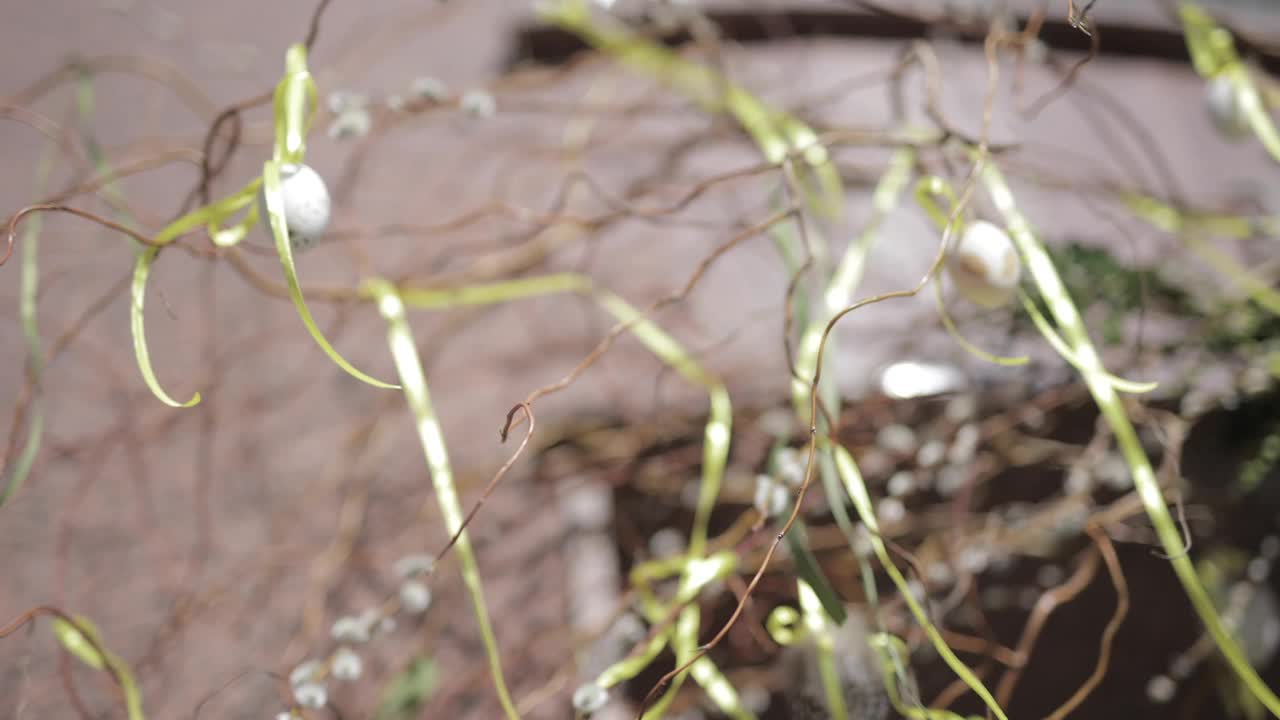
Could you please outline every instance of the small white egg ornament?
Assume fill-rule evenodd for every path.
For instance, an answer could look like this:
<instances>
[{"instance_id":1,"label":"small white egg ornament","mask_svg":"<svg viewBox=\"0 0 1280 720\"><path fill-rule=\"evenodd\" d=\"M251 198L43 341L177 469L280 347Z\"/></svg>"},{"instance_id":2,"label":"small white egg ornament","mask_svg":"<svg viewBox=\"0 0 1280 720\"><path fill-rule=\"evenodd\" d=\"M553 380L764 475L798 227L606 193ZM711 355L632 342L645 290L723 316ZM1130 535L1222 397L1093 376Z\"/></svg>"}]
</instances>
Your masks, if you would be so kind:
<instances>
[{"instance_id":1,"label":"small white egg ornament","mask_svg":"<svg viewBox=\"0 0 1280 720\"><path fill-rule=\"evenodd\" d=\"M978 220L968 224L947 257L946 265L948 273L961 295L971 302L985 308L995 308L1004 305L1015 295L1021 275L1021 261L1012 241L1003 229L987 221Z\"/></svg>"},{"instance_id":2,"label":"small white egg ornament","mask_svg":"<svg viewBox=\"0 0 1280 720\"><path fill-rule=\"evenodd\" d=\"M299 251L314 245L324 233L330 219L331 201L324 181L314 169L302 164L282 164L280 168L281 191L285 220L292 250ZM272 234L266 205L264 188L259 194L259 214L268 234Z\"/></svg>"},{"instance_id":3,"label":"small white egg ornament","mask_svg":"<svg viewBox=\"0 0 1280 720\"><path fill-rule=\"evenodd\" d=\"M1204 101L1206 109L1214 126L1225 139L1238 140L1248 135L1250 131L1250 124L1242 108L1240 90L1227 75L1219 75L1209 79L1206 84Z\"/></svg>"}]
</instances>

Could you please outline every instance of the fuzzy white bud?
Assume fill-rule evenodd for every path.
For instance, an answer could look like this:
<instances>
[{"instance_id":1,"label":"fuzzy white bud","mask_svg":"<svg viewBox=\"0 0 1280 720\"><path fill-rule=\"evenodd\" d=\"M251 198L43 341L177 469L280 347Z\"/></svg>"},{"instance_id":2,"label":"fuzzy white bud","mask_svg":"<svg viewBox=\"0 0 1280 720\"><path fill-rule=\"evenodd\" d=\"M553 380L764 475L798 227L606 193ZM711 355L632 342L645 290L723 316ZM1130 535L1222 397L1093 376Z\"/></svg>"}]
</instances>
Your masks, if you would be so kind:
<instances>
[{"instance_id":1,"label":"fuzzy white bud","mask_svg":"<svg viewBox=\"0 0 1280 720\"><path fill-rule=\"evenodd\" d=\"M482 120L490 118L496 114L497 106L494 96L487 91L480 89L473 89L465 92L460 99L459 106L464 113L473 118Z\"/></svg>"},{"instance_id":2,"label":"fuzzy white bud","mask_svg":"<svg viewBox=\"0 0 1280 720\"><path fill-rule=\"evenodd\" d=\"M295 688L313 681L318 675L322 667L322 663L315 660L309 660L300 664L291 671L289 678L290 686Z\"/></svg>"},{"instance_id":3,"label":"fuzzy white bud","mask_svg":"<svg viewBox=\"0 0 1280 720\"><path fill-rule=\"evenodd\" d=\"M788 509L790 494L786 486L768 475L762 474L757 476L753 504L757 511L767 518L775 517L782 514Z\"/></svg>"},{"instance_id":4,"label":"fuzzy white bud","mask_svg":"<svg viewBox=\"0 0 1280 720\"><path fill-rule=\"evenodd\" d=\"M309 682L295 687L293 691L295 701L301 706L306 708L315 709L324 708L327 704L328 698L326 688L322 684L315 682Z\"/></svg>"},{"instance_id":5,"label":"fuzzy white bud","mask_svg":"<svg viewBox=\"0 0 1280 720\"><path fill-rule=\"evenodd\" d=\"M346 647L342 647L335 652L330 661L330 670L335 679L343 681L350 681L358 679L362 675L363 663L361 658L353 649Z\"/></svg>"},{"instance_id":6,"label":"fuzzy white bud","mask_svg":"<svg viewBox=\"0 0 1280 720\"><path fill-rule=\"evenodd\" d=\"M902 497L910 494L916 490L916 479L914 473L903 470L895 473L889 480L887 484L887 489L890 495L894 497Z\"/></svg>"},{"instance_id":7,"label":"fuzzy white bud","mask_svg":"<svg viewBox=\"0 0 1280 720\"><path fill-rule=\"evenodd\" d=\"M425 612L430 606L432 597L430 589L425 584L415 581L407 581L401 584L399 591L400 606L407 612L416 614Z\"/></svg>"},{"instance_id":8,"label":"fuzzy white bud","mask_svg":"<svg viewBox=\"0 0 1280 720\"><path fill-rule=\"evenodd\" d=\"M421 553L402 557L394 563L393 568L395 573L399 579L407 579L419 575L431 573L434 567L435 557L429 554Z\"/></svg>"},{"instance_id":9,"label":"fuzzy white bud","mask_svg":"<svg viewBox=\"0 0 1280 720\"><path fill-rule=\"evenodd\" d=\"M1153 703L1162 704L1170 702L1175 696L1177 692L1177 683L1171 678L1164 675L1155 675L1148 681L1146 690L1147 696Z\"/></svg>"},{"instance_id":10,"label":"fuzzy white bud","mask_svg":"<svg viewBox=\"0 0 1280 720\"><path fill-rule=\"evenodd\" d=\"M371 624L366 619L352 616L344 616L335 621L331 629L331 635L335 641L346 643L363 643L369 641L371 634Z\"/></svg>"},{"instance_id":11,"label":"fuzzy white bud","mask_svg":"<svg viewBox=\"0 0 1280 720\"><path fill-rule=\"evenodd\" d=\"M330 138L336 140L342 140L363 137L369 133L372 127L372 117L367 109L360 107L345 110L337 115L334 121L329 127L327 133Z\"/></svg>"},{"instance_id":12,"label":"fuzzy white bud","mask_svg":"<svg viewBox=\"0 0 1280 720\"><path fill-rule=\"evenodd\" d=\"M366 107L368 103L368 99L364 95L343 90L338 90L329 94L326 99L326 103L330 112L338 115L353 109L358 109Z\"/></svg>"},{"instance_id":13,"label":"fuzzy white bud","mask_svg":"<svg viewBox=\"0 0 1280 720\"><path fill-rule=\"evenodd\" d=\"M806 470L806 459L795 448L785 447L778 450L774 456L776 471L780 480L793 487L798 487L802 484Z\"/></svg>"},{"instance_id":14,"label":"fuzzy white bud","mask_svg":"<svg viewBox=\"0 0 1280 720\"><path fill-rule=\"evenodd\" d=\"M448 89L443 82L435 78L425 76L414 79L410 85L410 92L420 99L435 102L442 100L448 95Z\"/></svg>"}]
</instances>

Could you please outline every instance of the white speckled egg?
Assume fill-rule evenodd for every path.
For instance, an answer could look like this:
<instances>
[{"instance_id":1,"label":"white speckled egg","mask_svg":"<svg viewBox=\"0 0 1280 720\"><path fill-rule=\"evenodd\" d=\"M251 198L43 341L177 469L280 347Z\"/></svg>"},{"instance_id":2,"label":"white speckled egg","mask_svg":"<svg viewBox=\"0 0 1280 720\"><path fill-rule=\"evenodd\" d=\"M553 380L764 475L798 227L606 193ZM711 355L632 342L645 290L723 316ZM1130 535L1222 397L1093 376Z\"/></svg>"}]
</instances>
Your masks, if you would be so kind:
<instances>
[{"instance_id":1,"label":"white speckled egg","mask_svg":"<svg viewBox=\"0 0 1280 720\"><path fill-rule=\"evenodd\" d=\"M322 236L330 219L331 201L324 181L316 171L305 165L285 164L280 167L281 187L285 218L290 238L291 247L296 251L310 247ZM264 193L260 192L259 199L261 219L267 232L271 233Z\"/></svg>"},{"instance_id":2,"label":"white speckled egg","mask_svg":"<svg viewBox=\"0 0 1280 720\"><path fill-rule=\"evenodd\" d=\"M978 220L968 224L947 257L946 267L960 294L971 302L986 308L994 308L1006 304L1015 294L1021 275L1021 262L1012 241L1003 229L989 222Z\"/></svg>"},{"instance_id":3,"label":"white speckled egg","mask_svg":"<svg viewBox=\"0 0 1280 720\"><path fill-rule=\"evenodd\" d=\"M1204 101L1208 113L1215 127L1224 138L1231 140L1237 140L1246 136L1250 130L1249 122L1242 111L1238 89L1228 76L1220 75L1207 80Z\"/></svg>"}]
</instances>

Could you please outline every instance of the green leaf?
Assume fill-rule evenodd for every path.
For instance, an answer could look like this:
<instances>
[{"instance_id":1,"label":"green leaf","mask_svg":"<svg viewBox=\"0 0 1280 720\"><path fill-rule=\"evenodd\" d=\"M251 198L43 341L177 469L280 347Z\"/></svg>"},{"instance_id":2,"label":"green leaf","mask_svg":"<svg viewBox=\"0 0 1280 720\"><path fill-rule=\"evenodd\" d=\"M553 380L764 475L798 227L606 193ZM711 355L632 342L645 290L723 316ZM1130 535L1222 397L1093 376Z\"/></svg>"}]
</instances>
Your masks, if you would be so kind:
<instances>
[{"instance_id":1,"label":"green leaf","mask_svg":"<svg viewBox=\"0 0 1280 720\"><path fill-rule=\"evenodd\" d=\"M162 245L168 244L180 236L204 226L208 228L215 242L219 244L215 230L225 219L252 202L260 180L255 180L236 193L223 199L197 209L179 218L162 229L153 239L154 245L141 248L137 256L132 287L131 326L137 363L147 386L157 398L171 407L180 408L192 407L200 402L201 396L197 391L185 404L174 400L160 385L151 363L145 335L144 306L146 285L150 269Z\"/></svg>"},{"instance_id":2,"label":"green leaf","mask_svg":"<svg viewBox=\"0 0 1280 720\"><path fill-rule=\"evenodd\" d=\"M37 214L25 225L21 243L23 250L19 292L19 317L27 347L27 362L35 387L31 402L31 416L26 440L8 482L0 492L0 506L4 505L22 486L28 476L41 447L44 427L44 411L41 386L45 360L38 324L37 308L39 277L38 263L41 216ZM56 143L51 142L45 147L36 171L36 196L43 194L56 152Z\"/></svg>"},{"instance_id":3,"label":"green leaf","mask_svg":"<svg viewBox=\"0 0 1280 720\"><path fill-rule=\"evenodd\" d=\"M213 243L219 247L229 247L238 244L251 230L259 221L259 213L257 205L252 200L260 186L261 179L257 178L240 193L248 196L248 209L244 216L238 223L225 227L220 227L218 222L210 222L207 227L207 231Z\"/></svg>"},{"instance_id":4,"label":"green leaf","mask_svg":"<svg viewBox=\"0 0 1280 720\"><path fill-rule=\"evenodd\" d=\"M701 367L679 343L621 297L603 291L594 295L595 300L654 354L690 382L707 389L710 409L704 432L702 479L688 553L677 558L642 564L633 570L631 578L665 577L680 571L682 575L675 603L690 602L707 583L733 572L737 557L729 551L704 557L709 519L716 500L727 461L732 418L729 395L720 380ZM389 325L389 340L411 409L419 421L419 429L448 527L455 532L460 516L443 443L404 313L405 307L432 308L500 302L558 292L590 293L593 286L589 277L571 274L560 274L446 290L400 289L381 279L367 282L361 292L376 300ZM654 637L634 654L605 670L596 682L605 688L641 673L669 641L679 657L686 650L690 658L697 646L698 614L684 611L674 627ZM704 688L718 708L732 718L751 718L733 687L709 659L704 656L691 666L690 673ZM637 583L646 615L654 624L661 623L667 611ZM482 635L487 624L479 598L479 576L473 575ZM464 565L464 579L468 579L467 558L470 551L462 534L458 546ZM645 716L656 717L673 695L670 690ZM683 683L683 674L674 682Z\"/></svg>"},{"instance_id":5,"label":"green leaf","mask_svg":"<svg viewBox=\"0 0 1280 720\"><path fill-rule=\"evenodd\" d=\"M366 286L376 299L379 311L386 322L388 346L402 383L404 396L414 418L438 504L448 532L456 537L455 552L459 559L463 579L472 603L474 615L489 664L491 681L508 720L519 720L519 713L510 697L501 663L501 656L491 623L478 567L469 537L465 531L462 511L440 422L435 412L417 348L407 318L405 305L393 284L381 279L369 281Z\"/></svg>"},{"instance_id":6,"label":"green leaf","mask_svg":"<svg viewBox=\"0 0 1280 720\"><path fill-rule=\"evenodd\" d=\"M1009 719L988 688L952 650L915 596L905 577L893 562L885 542L881 536L872 500L852 455L843 446L835 445L833 449L839 474L859 516L869 531L869 539L874 552L900 594L907 607L941 658L948 666L984 703L992 714L1000 720Z\"/></svg>"},{"instance_id":7,"label":"green leaf","mask_svg":"<svg viewBox=\"0 0 1280 720\"><path fill-rule=\"evenodd\" d=\"M129 720L146 720L142 708L141 695L133 675L126 663L117 656L106 650L98 632L92 621L83 616L75 616L72 623L60 617L52 619L52 627L55 637L66 650L94 669L101 670L108 670L120 685L125 698L126 709Z\"/></svg>"},{"instance_id":8,"label":"green leaf","mask_svg":"<svg viewBox=\"0 0 1280 720\"><path fill-rule=\"evenodd\" d=\"M61 618L55 618L52 622L52 629L59 643L69 652L94 669L103 670L106 666L106 661L98 650L89 641L77 626ZM95 643L98 642L97 632L92 623L85 618L79 617L75 621L82 626Z\"/></svg>"},{"instance_id":9,"label":"green leaf","mask_svg":"<svg viewBox=\"0 0 1280 720\"><path fill-rule=\"evenodd\" d=\"M780 605L772 611L766 620L766 629L772 639L778 644L785 647L795 644L804 634L800 613L794 608L784 605Z\"/></svg>"},{"instance_id":10,"label":"green leaf","mask_svg":"<svg viewBox=\"0 0 1280 720\"><path fill-rule=\"evenodd\" d=\"M131 672L119 661L113 663L119 677L125 697L127 711L129 720L145 720L142 706L141 693Z\"/></svg>"},{"instance_id":11,"label":"green leaf","mask_svg":"<svg viewBox=\"0 0 1280 720\"><path fill-rule=\"evenodd\" d=\"M841 679L835 655L832 627L822 609L821 603L812 587L803 580L797 580L798 598L804 624L812 643L810 650L814 655L829 714L829 720L849 720L848 710L845 700L844 684Z\"/></svg>"},{"instance_id":12,"label":"green leaf","mask_svg":"<svg viewBox=\"0 0 1280 720\"><path fill-rule=\"evenodd\" d=\"M180 408L192 407L200 402L201 397L199 392L194 393L191 399L184 403L174 400L161 386L153 370L146 341L144 319L144 307L146 284L150 268L159 250L157 247L147 247L138 252L132 285L131 326L137 363L147 386L157 398L171 407Z\"/></svg>"},{"instance_id":13,"label":"green leaf","mask_svg":"<svg viewBox=\"0 0 1280 720\"><path fill-rule=\"evenodd\" d=\"M1058 334L1040 311L1033 299L1024 292L1020 296L1026 312L1051 347L1065 360L1075 368L1083 373L1084 362ZM1099 377L1105 378L1117 391L1132 394L1142 394L1154 391L1159 385L1154 382L1133 381L1118 377L1104 370L1099 373Z\"/></svg>"},{"instance_id":14,"label":"green leaf","mask_svg":"<svg viewBox=\"0 0 1280 720\"><path fill-rule=\"evenodd\" d=\"M898 659L909 655L909 651L904 641L896 636L884 632L873 635L869 640L869 644L876 654L879 662L885 689L894 708L902 715L913 720L966 720L961 716L951 711L940 709L929 709L908 706L903 700L894 669ZM975 716L970 716L971 720L980 720Z\"/></svg>"},{"instance_id":15,"label":"green leaf","mask_svg":"<svg viewBox=\"0 0 1280 720\"><path fill-rule=\"evenodd\" d=\"M1208 13L1192 2L1183 2L1179 8L1179 15L1182 22L1185 40L1194 66L1198 74L1204 77L1212 77L1232 65L1238 64L1240 60L1229 32L1218 25Z\"/></svg>"},{"instance_id":16,"label":"green leaf","mask_svg":"<svg viewBox=\"0 0 1280 720\"><path fill-rule=\"evenodd\" d=\"M707 655L694 662L690 669L690 674L703 689L721 714L733 720L756 720L755 716L746 706L737 690L723 673Z\"/></svg>"},{"instance_id":17,"label":"green leaf","mask_svg":"<svg viewBox=\"0 0 1280 720\"><path fill-rule=\"evenodd\" d=\"M295 44L289 48L286 54L286 73L275 90L273 103L275 139L272 159L283 163L299 163L305 155L305 137L318 106L316 86L307 67L305 45Z\"/></svg>"},{"instance_id":18,"label":"green leaf","mask_svg":"<svg viewBox=\"0 0 1280 720\"><path fill-rule=\"evenodd\" d=\"M847 618L847 612L842 601L829 582L809 547L804 523L798 519L785 539L796 566L796 574L812 588L826 613L836 625L843 625Z\"/></svg>"},{"instance_id":19,"label":"green leaf","mask_svg":"<svg viewBox=\"0 0 1280 720\"><path fill-rule=\"evenodd\" d=\"M826 148L812 129L793 116L772 107L709 67L687 60L671 50L639 36L616 24L608 24L592 16L582 0L551 0L540 5L539 11L545 19L575 34L616 61L648 75L680 92L709 112L723 112L732 116L752 138L769 163L782 163L791 153L799 157L796 166L802 193L812 208L832 219L840 218L844 199L841 178Z\"/></svg>"},{"instance_id":20,"label":"green leaf","mask_svg":"<svg viewBox=\"0 0 1280 720\"><path fill-rule=\"evenodd\" d=\"M706 389L709 399L709 414L704 433L702 476L688 551L691 557L701 556L705 550L711 513L716 502L727 462L732 431L732 412L729 394L721 381L705 369L671 336L619 296L608 292L602 292L596 297L601 306L619 322L627 324L631 332L646 348L688 381Z\"/></svg>"}]
</instances>

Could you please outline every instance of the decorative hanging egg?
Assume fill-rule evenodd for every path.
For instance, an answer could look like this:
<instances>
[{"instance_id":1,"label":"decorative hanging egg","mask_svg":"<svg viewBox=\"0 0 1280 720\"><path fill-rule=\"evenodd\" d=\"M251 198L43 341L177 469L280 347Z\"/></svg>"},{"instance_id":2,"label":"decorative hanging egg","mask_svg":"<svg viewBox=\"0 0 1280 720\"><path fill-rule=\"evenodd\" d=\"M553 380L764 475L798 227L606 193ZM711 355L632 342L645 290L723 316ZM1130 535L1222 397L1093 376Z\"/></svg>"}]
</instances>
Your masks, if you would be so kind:
<instances>
[{"instance_id":1,"label":"decorative hanging egg","mask_svg":"<svg viewBox=\"0 0 1280 720\"><path fill-rule=\"evenodd\" d=\"M295 164L283 164L280 168L281 190L285 219L291 246L295 251L307 248L315 244L323 234L330 220L331 200L326 186L320 175L307 165ZM264 192L259 193L259 213L267 233L271 233Z\"/></svg>"},{"instance_id":2,"label":"decorative hanging egg","mask_svg":"<svg viewBox=\"0 0 1280 720\"><path fill-rule=\"evenodd\" d=\"M1222 136L1229 140L1238 140L1249 134L1250 130L1249 122L1243 111L1241 104L1240 90L1232 80L1225 75L1219 75L1208 80L1206 84L1204 101L1208 113L1215 127Z\"/></svg>"},{"instance_id":3,"label":"decorative hanging egg","mask_svg":"<svg viewBox=\"0 0 1280 720\"><path fill-rule=\"evenodd\" d=\"M1015 295L1021 275L1021 261L1012 241L1003 229L987 221L978 220L968 224L947 257L946 266L948 273L961 295L973 303L986 308L995 308L1005 304Z\"/></svg>"}]
</instances>

